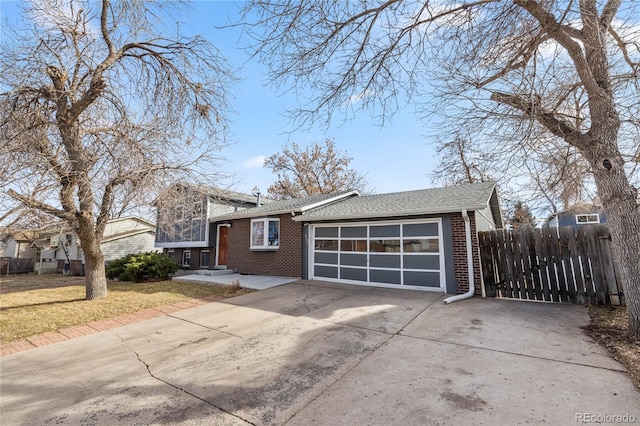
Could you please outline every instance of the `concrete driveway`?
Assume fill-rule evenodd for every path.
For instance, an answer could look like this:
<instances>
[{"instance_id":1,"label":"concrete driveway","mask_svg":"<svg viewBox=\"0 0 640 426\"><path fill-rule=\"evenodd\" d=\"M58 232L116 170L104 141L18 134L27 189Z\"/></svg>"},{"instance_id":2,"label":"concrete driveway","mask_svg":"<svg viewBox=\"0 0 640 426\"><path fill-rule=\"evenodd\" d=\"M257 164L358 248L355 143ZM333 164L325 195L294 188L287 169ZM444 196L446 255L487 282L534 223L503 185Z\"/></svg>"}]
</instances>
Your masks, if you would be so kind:
<instances>
[{"instance_id":1,"label":"concrete driveway","mask_svg":"<svg viewBox=\"0 0 640 426\"><path fill-rule=\"evenodd\" d=\"M358 425L571 424L591 420L616 420L612 416L626 416L640 423L640 393L635 391L622 366L610 359L602 349L583 334L579 327L589 322L585 307L475 299L444 305L439 294L300 281L99 333L7 356L1 357L0 424L61 424L310 425Z\"/></svg>"}]
</instances>

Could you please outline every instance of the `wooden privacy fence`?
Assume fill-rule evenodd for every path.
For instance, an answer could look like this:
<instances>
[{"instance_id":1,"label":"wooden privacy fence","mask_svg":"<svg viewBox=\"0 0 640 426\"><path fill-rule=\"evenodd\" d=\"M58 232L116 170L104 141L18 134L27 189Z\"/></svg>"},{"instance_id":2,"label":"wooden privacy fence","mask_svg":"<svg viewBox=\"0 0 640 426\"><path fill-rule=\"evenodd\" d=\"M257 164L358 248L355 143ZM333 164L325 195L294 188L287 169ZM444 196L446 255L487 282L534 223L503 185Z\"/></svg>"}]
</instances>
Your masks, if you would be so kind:
<instances>
[{"instance_id":1,"label":"wooden privacy fence","mask_svg":"<svg viewBox=\"0 0 640 426\"><path fill-rule=\"evenodd\" d=\"M554 302L617 304L623 303L622 296L622 289L616 265L613 259L609 231L606 225L579 226L578 231L571 227L553 228L538 228L522 227L517 231L503 230L479 232L479 239L483 279L487 296Z\"/></svg>"},{"instance_id":2,"label":"wooden privacy fence","mask_svg":"<svg viewBox=\"0 0 640 426\"><path fill-rule=\"evenodd\" d=\"M0 275L4 275L20 273L26 273L34 271L34 260L30 258L16 258L2 257L0 260Z\"/></svg>"}]
</instances>

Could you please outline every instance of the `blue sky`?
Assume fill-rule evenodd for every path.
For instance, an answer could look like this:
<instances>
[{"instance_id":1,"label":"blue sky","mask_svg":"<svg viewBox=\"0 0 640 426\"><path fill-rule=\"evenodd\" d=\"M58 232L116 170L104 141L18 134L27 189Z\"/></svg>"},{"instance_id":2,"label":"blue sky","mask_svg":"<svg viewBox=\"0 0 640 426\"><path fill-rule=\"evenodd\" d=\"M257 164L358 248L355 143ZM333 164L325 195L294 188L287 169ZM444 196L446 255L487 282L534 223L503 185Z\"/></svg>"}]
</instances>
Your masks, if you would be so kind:
<instances>
[{"instance_id":1,"label":"blue sky","mask_svg":"<svg viewBox=\"0 0 640 426\"><path fill-rule=\"evenodd\" d=\"M399 111L387 126L381 128L374 123L374 119L365 113L358 114L351 120L344 123L337 119L328 130L320 127L295 131L283 111L296 106L296 99L292 95L275 93L266 83L266 67L249 58L248 53L241 48L249 43L239 39L241 31L237 28L215 29L229 23L229 16L233 17L237 8L232 2L220 1L203 1L194 3L195 12L183 30L201 34L214 44L232 61L232 65L241 69L240 75L244 80L239 84L237 95L233 104L236 113L231 124L232 138L236 143L223 151L227 171L237 183L235 189L246 192L257 186L264 192L274 179L274 174L268 169L258 166L257 158L277 153L286 142L296 142L302 146L329 138L334 139L339 149L348 153L353 159L351 164L354 169L367 175L372 189L378 193L417 189L431 186L429 175L435 162L433 147L428 145L428 139L423 136L430 132L411 111Z\"/></svg>"},{"instance_id":2,"label":"blue sky","mask_svg":"<svg viewBox=\"0 0 640 426\"><path fill-rule=\"evenodd\" d=\"M327 130L318 126L307 129L294 131L288 117L284 117L284 110L296 107L296 100L292 95L276 93L266 82L266 67L249 58L248 53L241 48L249 43L239 39L241 31L237 28L218 28L226 25L236 15L237 7L232 1L201 1L193 3L194 13L185 16L180 26L182 34L200 34L215 45L230 60L233 67L240 70L239 76L242 80L238 85L232 104L234 111L230 126L232 143L221 152L223 173L230 177L222 184L240 192L250 192L253 187L258 186L264 194L268 186L273 183L275 176L270 170L260 166L259 159L279 152L282 146L288 142L297 142L301 147L330 138L334 139L339 149L353 158L351 167L367 176L372 190L379 193L417 189L431 186L429 175L437 161L434 148L429 144L430 139L424 136L432 131L414 114L412 109L400 110L384 128L376 125L375 120L366 113L359 113L351 120L342 123L338 118ZM17 1L0 0L0 12L3 18L12 18L17 11Z\"/></svg>"}]
</instances>

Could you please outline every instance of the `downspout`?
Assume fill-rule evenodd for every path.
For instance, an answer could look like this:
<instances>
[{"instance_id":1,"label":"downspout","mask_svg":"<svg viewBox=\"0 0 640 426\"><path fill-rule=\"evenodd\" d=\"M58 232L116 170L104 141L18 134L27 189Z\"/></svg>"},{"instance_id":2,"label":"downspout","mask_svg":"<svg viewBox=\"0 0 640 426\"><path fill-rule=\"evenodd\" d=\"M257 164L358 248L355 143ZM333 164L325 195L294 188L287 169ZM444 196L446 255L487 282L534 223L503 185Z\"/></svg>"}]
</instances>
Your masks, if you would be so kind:
<instances>
[{"instance_id":1,"label":"downspout","mask_svg":"<svg viewBox=\"0 0 640 426\"><path fill-rule=\"evenodd\" d=\"M445 304L449 304L456 301L466 299L472 297L475 291L475 280L473 268L472 240L470 219L466 208L461 211L464 220L465 226L466 247L467 257L467 264L469 281L468 290L466 293L461 294L448 297L444 301Z\"/></svg>"}]
</instances>

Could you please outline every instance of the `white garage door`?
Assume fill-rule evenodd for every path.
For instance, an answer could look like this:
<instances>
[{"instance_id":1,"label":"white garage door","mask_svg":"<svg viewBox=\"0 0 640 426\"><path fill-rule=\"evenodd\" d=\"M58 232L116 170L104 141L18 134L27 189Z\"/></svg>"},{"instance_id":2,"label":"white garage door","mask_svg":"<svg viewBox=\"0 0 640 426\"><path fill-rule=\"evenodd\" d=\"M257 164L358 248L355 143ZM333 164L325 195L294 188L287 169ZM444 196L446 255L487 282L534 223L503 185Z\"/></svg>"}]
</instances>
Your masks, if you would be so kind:
<instances>
[{"instance_id":1,"label":"white garage door","mask_svg":"<svg viewBox=\"0 0 640 426\"><path fill-rule=\"evenodd\" d=\"M389 287L398 287L444 291L445 285L442 229L441 220L382 222L312 225L310 231L313 238L311 247L310 278L317 279L362 284L371 284Z\"/></svg>"}]
</instances>

